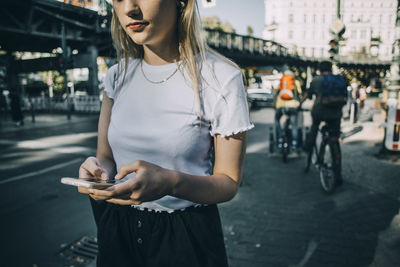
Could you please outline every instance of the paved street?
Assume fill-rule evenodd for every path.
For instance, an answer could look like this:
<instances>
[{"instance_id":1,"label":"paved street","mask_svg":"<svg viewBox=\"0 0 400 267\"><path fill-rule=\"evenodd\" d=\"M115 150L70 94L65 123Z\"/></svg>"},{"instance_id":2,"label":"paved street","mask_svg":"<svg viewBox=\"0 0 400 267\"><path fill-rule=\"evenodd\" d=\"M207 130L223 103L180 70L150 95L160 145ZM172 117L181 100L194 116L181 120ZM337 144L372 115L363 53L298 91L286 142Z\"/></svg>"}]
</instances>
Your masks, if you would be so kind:
<instances>
[{"instance_id":1,"label":"paved street","mask_svg":"<svg viewBox=\"0 0 400 267\"><path fill-rule=\"evenodd\" d=\"M286 165L277 154L269 155L267 137L273 121L273 111L267 107L252 111L251 117L256 126L249 134L243 184L236 197L230 202L221 204L220 208L230 265L252 267L270 266L275 267L368 266L374 258L379 233L386 229L399 210L400 168L400 159L399 155L383 157L377 156L383 137L383 129L378 127L383 118L366 108L363 124L363 131L345 139L342 145L343 159L344 185L330 196L323 193L315 170L306 175L302 173L303 156L292 155ZM64 116L43 116L37 116L35 126L27 119L24 128L16 128L10 124L0 129L1 164L0 169L0 215L1 221L0 266L66 266L58 254L61 248L83 236L95 236L95 229L88 200L73 188L58 183L61 176L76 176L78 167L83 159L95 152L97 119L94 115L74 116L69 123ZM343 129L351 129L350 125L345 123ZM368 107L373 108L373 100ZM309 116L304 119L309 124Z\"/></svg>"}]
</instances>

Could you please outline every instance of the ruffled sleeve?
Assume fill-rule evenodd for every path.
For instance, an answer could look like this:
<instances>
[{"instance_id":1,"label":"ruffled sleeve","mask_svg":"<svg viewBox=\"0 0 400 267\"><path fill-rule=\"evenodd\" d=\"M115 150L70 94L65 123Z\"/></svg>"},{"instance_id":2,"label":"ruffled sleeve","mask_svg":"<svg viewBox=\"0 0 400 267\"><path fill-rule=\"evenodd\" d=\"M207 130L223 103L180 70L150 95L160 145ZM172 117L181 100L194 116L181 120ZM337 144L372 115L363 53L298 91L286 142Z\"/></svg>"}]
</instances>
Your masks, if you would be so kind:
<instances>
[{"instance_id":1,"label":"ruffled sleeve","mask_svg":"<svg viewBox=\"0 0 400 267\"><path fill-rule=\"evenodd\" d=\"M213 136L218 133L223 137L232 136L232 135L252 129L254 126L250 121L248 104L243 82L242 74L238 69L227 80L222 87L221 94L219 95L212 112L212 117L210 133Z\"/></svg>"}]
</instances>

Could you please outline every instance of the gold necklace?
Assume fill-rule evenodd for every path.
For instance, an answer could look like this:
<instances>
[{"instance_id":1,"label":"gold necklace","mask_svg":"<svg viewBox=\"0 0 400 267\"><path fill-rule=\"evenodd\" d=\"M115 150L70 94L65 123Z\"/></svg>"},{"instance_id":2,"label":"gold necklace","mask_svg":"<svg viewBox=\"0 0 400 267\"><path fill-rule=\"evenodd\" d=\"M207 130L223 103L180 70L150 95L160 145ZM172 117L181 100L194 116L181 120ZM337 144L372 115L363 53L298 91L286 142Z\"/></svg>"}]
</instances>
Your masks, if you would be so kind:
<instances>
[{"instance_id":1,"label":"gold necklace","mask_svg":"<svg viewBox=\"0 0 400 267\"><path fill-rule=\"evenodd\" d=\"M173 73L171 74L167 77L160 81L153 81L148 78L145 73L143 69L143 60L141 60L141 65L140 63L142 73L145 79L149 82L155 84L160 84L165 82L171 78L178 70L180 68L180 64L177 63L177 66Z\"/></svg>"}]
</instances>

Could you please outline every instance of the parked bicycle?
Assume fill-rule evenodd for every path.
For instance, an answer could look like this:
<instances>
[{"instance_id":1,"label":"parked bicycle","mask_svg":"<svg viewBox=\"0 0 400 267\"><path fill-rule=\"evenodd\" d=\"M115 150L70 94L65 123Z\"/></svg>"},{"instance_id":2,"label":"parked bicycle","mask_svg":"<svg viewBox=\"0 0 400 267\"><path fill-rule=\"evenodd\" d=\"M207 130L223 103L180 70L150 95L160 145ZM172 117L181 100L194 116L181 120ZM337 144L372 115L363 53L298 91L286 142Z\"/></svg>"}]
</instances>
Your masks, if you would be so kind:
<instances>
[{"instance_id":1,"label":"parked bicycle","mask_svg":"<svg viewBox=\"0 0 400 267\"><path fill-rule=\"evenodd\" d=\"M331 137L330 130L326 124L323 124L319 129L318 135L321 137L316 139L321 139L318 145L316 141L313 147L306 157L305 169L304 170L306 173L309 172L311 163L314 165L319 172L320 181L322 188L325 192L329 193L333 192L335 188L338 184L342 182L340 175L341 175L341 152L340 145L338 137Z\"/></svg>"}]
</instances>

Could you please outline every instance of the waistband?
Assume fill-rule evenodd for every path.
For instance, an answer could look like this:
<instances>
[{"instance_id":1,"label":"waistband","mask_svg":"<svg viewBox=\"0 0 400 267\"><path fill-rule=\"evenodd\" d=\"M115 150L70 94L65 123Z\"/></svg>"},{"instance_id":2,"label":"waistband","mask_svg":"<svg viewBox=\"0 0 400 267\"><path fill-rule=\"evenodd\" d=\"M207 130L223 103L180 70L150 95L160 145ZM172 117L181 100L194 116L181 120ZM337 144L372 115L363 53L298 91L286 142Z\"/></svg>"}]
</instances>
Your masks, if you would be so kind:
<instances>
[{"instance_id":1,"label":"waistband","mask_svg":"<svg viewBox=\"0 0 400 267\"><path fill-rule=\"evenodd\" d=\"M183 208L179 209L173 209L159 205L159 204L152 202L145 202L139 205L131 205L131 209L132 208L142 211L158 213L173 213L190 210L208 206L207 204L197 204Z\"/></svg>"}]
</instances>

